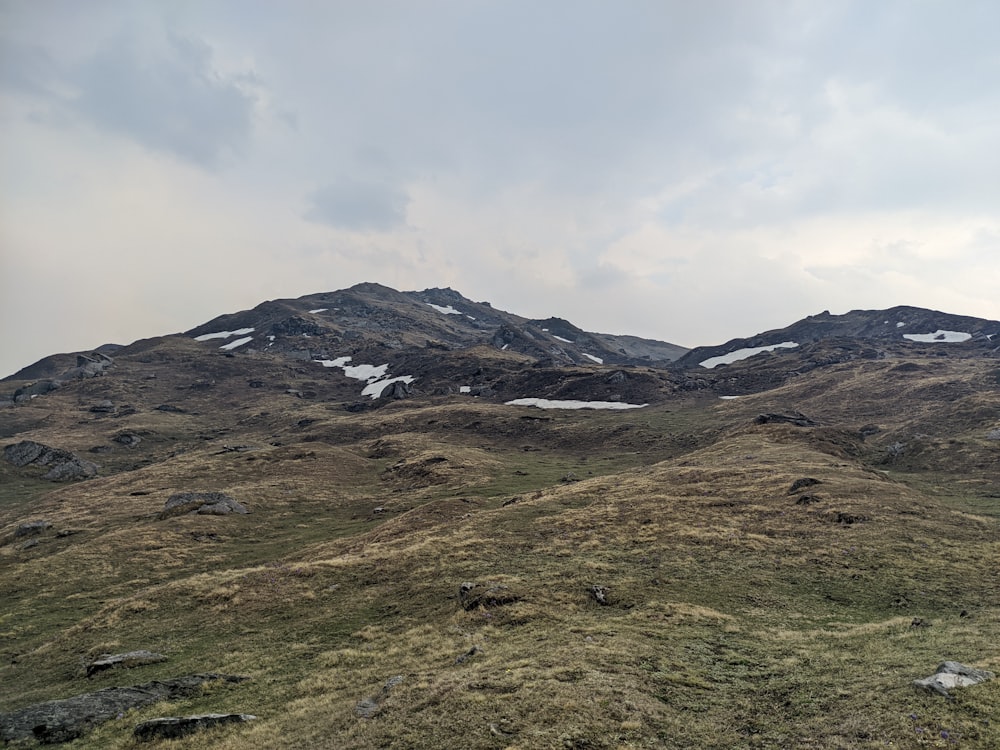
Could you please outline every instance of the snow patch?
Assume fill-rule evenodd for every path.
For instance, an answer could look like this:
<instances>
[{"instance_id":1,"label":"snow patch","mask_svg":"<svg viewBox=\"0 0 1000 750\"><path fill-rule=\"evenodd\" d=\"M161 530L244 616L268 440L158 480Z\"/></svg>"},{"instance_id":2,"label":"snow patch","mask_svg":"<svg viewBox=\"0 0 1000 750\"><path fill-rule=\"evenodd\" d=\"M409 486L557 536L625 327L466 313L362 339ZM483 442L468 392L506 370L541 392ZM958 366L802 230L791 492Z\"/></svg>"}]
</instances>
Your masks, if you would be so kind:
<instances>
[{"instance_id":1,"label":"snow patch","mask_svg":"<svg viewBox=\"0 0 1000 750\"><path fill-rule=\"evenodd\" d=\"M386 379L389 363L377 366L368 364L359 364L353 365L347 364L352 361L352 356L345 356L330 360L312 360L329 369L335 367L341 369L345 376L354 379L367 381L362 391L362 395L370 396L373 400L379 398L382 391L389 384L400 381L409 384L415 380L414 376L406 375Z\"/></svg>"},{"instance_id":2,"label":"snow patch","mask_svg":"<svg viewBox=\"0 0 1000 750\"><path fill-rule=\"evenodd\" d=\"M707 369L711 369L721 364L728 364L748 358L760 353L770 351L781 348L794 348L800 346L795 342L784 342L778 344L758 347L739 349L724 355L710 358L700 362L699 364Z\"/></svg>"},{"instance_id":3,"label":"snow patch","mask_svg":"<svg viewBox=\"0 0 1000 750\"><path fill-rule=\"evenodd\" d=\"M460 386L459 389L459 393L461 393L466 394L471 392L471 387L469 386Z\"/></svg>"},{"instance_id":4,"label":"snow patch","mask_svg":"<svg viewBox=\"0 0 1000 750\"><path fill-rule=\"evenodd\" d=\"M450 305L444 307L440 306L430 303L426 303L440 313L448 315L449 314L454 314L459 315L463 313L455 309Z\"/></svg>"},{"instance_id":5,"label":"snow patch","mask_svg":"<svg viewBox=\"0 0 1000 750\"><path fill-rule=\"evenodd\" d=\"M242 336L246 334L254 332L255 328L251 327L236 330L234 331L223 331L212 333L204 334L194 337L194 340L201 342L216 339L224 339L233 336Z\"/></svg>"},{"instance_id":6,"label":"snow patch","mask_svg":"<svg viewBox=\"0 0 1000 750\"><path fill-rule=\"evenodd\" d=\"M532 406L543 409L587 409L610 410L621 410L642 408L649 405L645 404L638 405L619 402L591 401L561 400L553 400L538 398L522 398L506 402L505 405L524 406Z\"/></svg>"},{"instance_id":7,"label":"snow patch","mask_svg":"<svg viewBox=\"0 0 1000 750\"><path fill-rule=\"evenodd\" d=\"M940 329L933 333L921 334L903 334L903 338L916 342L929 343L957 343L966 341L972 338L972 334L965 332L946 331Z\"/></svg>"},{"instance_id":8,"label":"snow patch","mask_svg":"<svg viewBox=\"0 0 1000 750\"><path fill-rule=\"evenodd\" d=\"M229 343L222 345L219 349L226 350L232 350L245 344L252 340L251 335L246 337L240 338Z\"/></svg>"},{"instance_id":9,"label":"snow patch","mask_svg":"<svg viewBox=\"0 0 1000 750\"><path fill-rule=\"evenodd\" d=\"M604 363L603 359L587 353L583 353L583 356L589 359L598 364L602 364Z\"/></svg>"},{"instance_id":10,"label":"snow patch","mask_svg":"<svg viewBox=\"0 0 1000 750\"><path fill-rule=\"evenodd\" d=\"M476 319L476 318L470 315L466 314L466 317L470 319L471 320L475 321Z\"/></svg>"},{"instance_id":11,"label":"snow patch","mask_svg":"<svg viewBox=\"0 0 1000 750\"><path fill-rule=\"evenodd\" d=\"M897 322L896 325L897 328L900 328L905 326L906 325L905 322Z\"/></svg>"},{"instance_id":12,"label":"snow patch","mask_svg":"<svg viewBox=\"0 0 1000 750\"><path fill-rule=\"evenodd\" d=\"M311 314L318 314L323 312L327 312L328 308L316 308L318 309L309 310L310 315Z\"/></svg>"},{"instance_id":13,"label":"snow patch","mask_svg":"<svg viewBox=\"0 0 1000 750\"><path fill-rule=\"evenodd\" d=\"M731 400L739 398L739 396L735 395L722 395L718 397L723 400Z\"/></svg>"},{"instance_id":14,"label":"snow patch","mask_svg":"<svg viewBox=\"0 0 1000 750\"><path fill-rule=\"evenodd\" d=\"M553 338L554 338L565 343L570 343L570 344L574 343L574 342L568 339L559 336L554 334L552 334Z\"/></svg>"}]
</instances>

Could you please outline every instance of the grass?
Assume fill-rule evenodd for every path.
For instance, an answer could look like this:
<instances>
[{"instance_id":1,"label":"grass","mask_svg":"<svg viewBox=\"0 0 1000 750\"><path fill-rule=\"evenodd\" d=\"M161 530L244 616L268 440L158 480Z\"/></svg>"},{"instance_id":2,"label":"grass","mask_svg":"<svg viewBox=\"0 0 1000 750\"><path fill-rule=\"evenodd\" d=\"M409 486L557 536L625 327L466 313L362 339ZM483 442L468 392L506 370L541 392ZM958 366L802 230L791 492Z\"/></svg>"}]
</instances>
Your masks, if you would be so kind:
<instances>
[{"instance_id":1,"label":"grass","mask_svg":"<svg viewBox=\"0 0 1000 750\"><path fill-rule=\"evenodd\" d=\"M976 392L978 401L940 402L904 415L874 400L822 400L824 388L845 397L895 376L878 362L802 378L772 393L725 402L687 398L631 414L547 413L458 400L396 405L358 417L325 405L270 397L215 421L143 411L123 423L150 436L126 457L149 465L57 489L7 472L0 521L8 530L29 513L55 523L36 547L0 546L0 711L113 685L207 670L250 675L249 683L209 686L195 697L133 711L69 745L76 748L134 748L131 727L150 716L229 711L257 714L258 721L153 746L195 748L417 748L759 748L992 747L1000 720L1000 681L957 692L952 701L914 691L909 685L947 658L1000 672L1000 582L987 572L1000 569L993 443L974 438L997 402L996 390ZM880 442L915 428L933 422L943 451L954 436L969 472L959 477L928 464L882 465ZM156 518L170 493L191 488L227 491L252 508L248 516ZM138 648L169 654L168 662L86 679L83 666L97 654ZM518 596L511 604L465 611L457 598L462 581L500 583ZM65 405L50 400L51 418L71 446L92 445L105 422L66 417ZM754 414L793 408L823 419L816 430L751 423ZM372 719L358 719L353 707L402 674ZM813 504L797 504L789 485L802 476L817 478ZM863 442L851 432L874 419L887 434ZM941 373L940 379L979 382L974 371ZM222 452L234 435L252 451ZM602 607L590 592L604 586L609 603Z\"/></svg>"}]
</instances>

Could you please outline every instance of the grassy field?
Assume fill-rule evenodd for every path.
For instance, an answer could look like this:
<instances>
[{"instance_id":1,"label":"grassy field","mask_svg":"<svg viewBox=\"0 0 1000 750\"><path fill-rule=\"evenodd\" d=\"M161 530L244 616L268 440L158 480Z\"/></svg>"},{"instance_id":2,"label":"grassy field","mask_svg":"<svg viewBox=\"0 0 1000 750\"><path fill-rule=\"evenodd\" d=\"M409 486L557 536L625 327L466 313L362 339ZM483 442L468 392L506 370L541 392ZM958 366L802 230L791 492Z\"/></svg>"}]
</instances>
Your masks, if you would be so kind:
<instances>
[{"instance_id":1,"label":"grassy field","mask_svg":"<svg viewBox=\"0 0 1000 750\"><path fill-rule=\"evenodd\" d=\"M26 550L19 539L0 545L0 711L110 686L205 671L249 675L248 683L208 686L196 697L137 709L69 745L75 748L134 748L133 725L152 716L231 711L256 714L257 721L154 746L196 748L755 748L996 747L1000 741L1000 680L955 693L952 701L910 687L945 658L1000 672L1000 502L996 495L998 443L982 437L1000 413L1000 389L974 368L927 372L900 376L878 362L800 378L787 388L731 401L691 397L629 413L548 412L454 399L404 402L357 416L323 403L264 396L220 411L208 401L182 415L140 410L113 423L68 409L75 394L58 392L17 417L31 427L19 434L81 451L126 429L144 437L141 445L96 458L117 469L93 480L57 487L4 467L0 536L26 520L46 519L54 525ZM246 516L157 516L169 494L188 489L225 491L251 508ZM85 665L98 655L141 648L168 654L168 662L85 678ZM507 603L464 609L458 594L463 581L501 587ZM816 429L752 422L755 414L795 408L821 421ZM358 718L354 707L400 675L372 718ZM886 445L923 440L922 451L887 464ZM959 396L935 401L917 393L941 381ZM874 421L882 432L862 441L856 430ZM820 482L790 494L791 483L805 476Z\"/></svg>"}]
</instances>

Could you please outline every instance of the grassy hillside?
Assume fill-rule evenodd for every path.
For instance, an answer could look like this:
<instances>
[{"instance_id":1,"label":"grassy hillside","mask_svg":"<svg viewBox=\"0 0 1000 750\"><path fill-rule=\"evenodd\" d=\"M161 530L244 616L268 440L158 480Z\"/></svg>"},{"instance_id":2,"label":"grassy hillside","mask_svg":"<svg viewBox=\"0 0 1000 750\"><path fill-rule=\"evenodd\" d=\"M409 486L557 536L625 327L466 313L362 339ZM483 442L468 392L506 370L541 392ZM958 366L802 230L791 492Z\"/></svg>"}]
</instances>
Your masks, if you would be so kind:
<instances>
[{"instance_id":1,"label":"grassy hillside","mask_svg":"<svg viewBox=\"0 0 1000 750\"><path fill-rule=\"evenodd\" d=\"M983 361L919 361L901 370L898 362L855 362L803 375L781 389L732 401L680 395L662 405L623 413L544 411L449 397L404 401L357 415L337 403L290 398L281 390L251 389L235 376L185 394L182 414L153 408L177 393L174 370L80 383L3 414L5 443L29 438L77 451L103 465L99 478L58 487L4 464L0 510L0 711L111 686L203 671L249 675L248 683L209 686L196 697L135 710L69 745L80 748L131 748L133 725L152 716L231 711L256 714L258 721L159 745L192 748L592 748L659 747L754 748L995 747L1000 731L1000 680L955 693L954 701L917 692L909 685L947 658L1000 672L1000 505L997 467L1000 442L984 437L1000 418L1000 385ZM246 515L158 517L168 496L185 490L225 491L251 509ZM98 655L141 648L168 654L167 662L85 678L85 665ZM817 427L754 423L756 414L796 409L817 420ZM18 524L39 518L53 523L33 547L11 537ZM130 404L135 412L108 419L86 409L99 396ZM354 708L397 676L373 718L359 718ZM465 609L458 590L465 581L492 590L481 605ZM132 449L112 442L123 431L143 438ZM819 482L791 493L792 483L807 476Z\"/></svg>"}]
</instances>

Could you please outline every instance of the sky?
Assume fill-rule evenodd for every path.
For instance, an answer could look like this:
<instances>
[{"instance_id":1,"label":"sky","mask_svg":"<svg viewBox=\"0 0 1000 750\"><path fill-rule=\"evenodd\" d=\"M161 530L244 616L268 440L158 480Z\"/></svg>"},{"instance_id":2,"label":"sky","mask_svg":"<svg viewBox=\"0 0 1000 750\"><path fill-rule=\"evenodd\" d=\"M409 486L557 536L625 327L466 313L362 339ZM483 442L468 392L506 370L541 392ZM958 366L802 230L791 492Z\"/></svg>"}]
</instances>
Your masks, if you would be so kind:
<instances>
[{"instance_id":1,"label":"sky","mask_svg":"<svg viewBox=\"0 0 1000 750\"><path fill-rule=\"evenodd\" d=\"M402 290L445 287L529 318L562 317L587 330L649 337L687 346L708 345L790 324L810 314L911 305L1000 320L1000 4L992 0L365 0L170 0L0 0L0 377L47 355L173 333L257 304L374 281Z\"/></svg>"}]
</instances>

